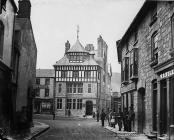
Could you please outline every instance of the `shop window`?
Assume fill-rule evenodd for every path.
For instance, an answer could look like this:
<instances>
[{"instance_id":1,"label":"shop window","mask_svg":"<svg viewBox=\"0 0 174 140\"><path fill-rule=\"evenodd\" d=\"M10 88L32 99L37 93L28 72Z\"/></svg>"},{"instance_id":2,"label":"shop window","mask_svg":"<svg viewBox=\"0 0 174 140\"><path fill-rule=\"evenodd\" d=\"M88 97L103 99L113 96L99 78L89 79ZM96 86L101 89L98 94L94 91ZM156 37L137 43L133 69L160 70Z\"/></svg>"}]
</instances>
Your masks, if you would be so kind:
<instances>
[{"instance_id":1,"label":"shop window","mask_svg":"<svg viewBox=\"0 0 174 140\"><path fill-rule=\"evenodd\" d=\"M91 93L91 84L88 84L88 93Z\"/></svg>"},{"instance_id":2,"label":"shop window","mask_svg":"<svg viewBox=\"0 0 174 140\"><path fill-rule=\"evenodd\" d=\"M76 109L76 99L73 99L73 109Z\"/></svg>"},{"instance_id":3,"label":"shop window","mask_svg":"<svg viewBox=\"0 0 174 140\"><path fill-rule=\"evenodd\" d=\"M50 85L50 80L51 79L47 78L45 80L45 85Z\"/></svg>"},{"instance_id":4,"label":"shop window","mask_svg":"<svg viewBox=\"0 0 174 140\"><path fill-rule=\"evenodd\" d=\"M36 84L39 85L40 85L40 78L36 78Z\"/></svg>"},{"instance_id":5,"label":"shop window","mask_svg":"<svg viewBox=\"0 0 174 140\"><path fill-rule=\"evenodd\" d=\"M2 21L0 21L0 58L4 57L3 56L3 52L4 42L4 23L3 25Z\"/></svg>"},{"instance_id":6,"label":"shop window","mask_svg":"<svg viewBox=\"0 0 174 140\"><path fill-rule=\"evenodd\" d=\"M77 99L77 109L82 109L82 99Z\"/></svg>"},{"instance_id":7,"label":"shop window","mask_svg":"<svg viewBox=\"0 0 174 140\"><path fill-rule=\"evenodd\" d=\"M45 97L49 97L49 89L45 89Z\"/></svg>"},{"instance_id":8,"label":"shop window","mask_svg":"<svg viewBox=\"0 0 174 140\"><path fill-rule=\"evenodd\" d=\"M57 109L62 109L62 98L58 98L57 101Z\"/></svg>"},{"instance_id":9,"label":"shop window","mask_svg":"<svg viewBox=\"0 0 174 140\"><path fill-rule=\"evenodd\" d=\"M59 93L61 93L62 88L62 84L59 84Z\"/></svg>"},{"instance_id":10,"label":"shop window","mask_svg":"<svg viewBox=\"0 0 174 140\"><path fill-rule=\"evenodd\" d=\"M152 61L150 65L153 66L157 64L158 64L158 46L157 42L158 40L158 36L157 32L154 32L154 33L151 38L151 61Z\"/></svg>"},{"instance_id":11,"label":"shop window","mask_svg":"<svg viewBox=\"0 0 174 140\"><path fill-rule=\"evenodd\" d=\"M138 48L133 48L131 52L130 53L130 79L133 80L137 80L138 76Z\"/></svg>"},{"instance_id":12,"label":"shop window","mask_svg":"<svg viewBox=\"0 0 174 140\"><path fill-rule=\"evenodd\" d=\"M71 109L72 99L67 99L67 109Z\"/></svg>"},{"instance_id":13,"label":"shop window","mask_svg":"<svg viewBox=\"0 0 174 140\"><path fill-rule=\"evenodd\" d=\"M122 78L121 79L123 84L128 83L129 77L129 58L127 57L125 57L122 62L122 68L121 66L122 70L121 75Z\"/></svg>"}]
</instances>

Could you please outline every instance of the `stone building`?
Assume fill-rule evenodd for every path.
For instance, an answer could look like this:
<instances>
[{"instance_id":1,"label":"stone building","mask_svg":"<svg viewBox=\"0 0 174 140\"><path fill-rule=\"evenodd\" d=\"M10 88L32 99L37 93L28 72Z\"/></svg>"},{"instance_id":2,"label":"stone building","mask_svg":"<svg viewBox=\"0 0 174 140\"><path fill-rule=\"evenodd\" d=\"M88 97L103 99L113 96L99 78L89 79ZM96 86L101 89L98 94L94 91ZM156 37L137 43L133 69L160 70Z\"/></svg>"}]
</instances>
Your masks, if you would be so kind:
<instances>
[{"instance_id":1,"label":"stone building","mask_svg":"<svg viewBox=\"0 0 174 140\"><path fill-rule=\"evenodd\" d=\"M36 93L34 101L34 113L47 113L52 114L53 110L53 96L54 86L55 73L54 69L37 69L36 72Z\"/></svg>"},{"instance_id":2,"label":"stone building","mask_svg":"<svg viewBox=\"0 0 174 140\"><path fill-rule=\"evenodd\" d=\"M101 36L98 39L98 49L94 51L94 47L92 44L88 44L84 49L78 38L75 44L71 48L69 41L66 42L65 47L65 53L63 58L58 61L54 64L55 74L55 106L54 110L57 115L61 115L63 116L68 114L68 110L70 110L72 116L77 116L92 115L92 113L102 109L106 109L110 99L109 97L107 102L106 98L110 95L110 90L108 90L108 78L111 74L108 72L107 55L107 46Z\"/></svg>"},{"instance_id":3,"label":"stone building","mask_svg":"<svg viewBox=\"0 0 174 140\"><path fill-rule=\"evenodd\" d=\"M14 21L15 15L17 11L17 8L13 0L6 0L8 1L2 0L0 3L0 126L1 128L6 127L10 127L10 124L12 124L15 110L13 108L13 104L14 100L13 96L12 87L11 75L12 69L11 70L12 64L12 59L13 43L13 39Z\"/></svg>"},{"instance_id":4,"label":"stone building","mask_svg":"<svg viewBox=\"0 0 174 140\"><path fill-rule=\"evenodd\" d=\"M158 136L164 134L169 135L169 131L171 127L174 123L174 85L174 48L173 44L174 40L174 30L173 32L174 24L174 1L145 1L145 2L140 10L121 39L117 43L118 61L122 64L121 71L121 78L122 86L121 84L122 106L124 108L133 105L135 113L135 125L133 129L141 133L158 132Z\"/></svg>"},{"instance_id":5,"label":"stone building","mask_svg":"<svg viewBox=\"0 0 174 140\"><path fill-rule=\"evenodd\" d=\"M12 65L15 70L13 74L13 83L16 87L14 93L14 95L16 99L15 105L15 109L17 113L16 116L16 122L19 121L18 118L18 114L23 113L20 115L26 115L27 119L28 122L32 123L33 102L34 92L34 88L36 72L36 68L37 50L31 23L30 17L31 5L30 0L21 0L17 3L19 3L19 8L18 13L15 18L14 42L13 57L13 65Z\"/></svg>"}]
</instances>

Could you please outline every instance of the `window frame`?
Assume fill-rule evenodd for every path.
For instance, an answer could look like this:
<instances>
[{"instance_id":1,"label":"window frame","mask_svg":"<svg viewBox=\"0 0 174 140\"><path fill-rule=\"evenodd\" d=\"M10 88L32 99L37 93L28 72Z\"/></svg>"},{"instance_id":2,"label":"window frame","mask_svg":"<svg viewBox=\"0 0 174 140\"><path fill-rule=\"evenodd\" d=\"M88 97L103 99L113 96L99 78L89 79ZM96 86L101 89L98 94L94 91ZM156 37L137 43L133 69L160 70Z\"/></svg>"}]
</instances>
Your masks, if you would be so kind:
<instances>
[{"instance_id":1,"label":"window frame","mask_svg":"<svg viewBox=\"0 0 174 140\"><path fill-rule=\"evenodd\" d=\"M57 109L62 109L62 98L57 98Z\"/></svg>"}]
</instances>

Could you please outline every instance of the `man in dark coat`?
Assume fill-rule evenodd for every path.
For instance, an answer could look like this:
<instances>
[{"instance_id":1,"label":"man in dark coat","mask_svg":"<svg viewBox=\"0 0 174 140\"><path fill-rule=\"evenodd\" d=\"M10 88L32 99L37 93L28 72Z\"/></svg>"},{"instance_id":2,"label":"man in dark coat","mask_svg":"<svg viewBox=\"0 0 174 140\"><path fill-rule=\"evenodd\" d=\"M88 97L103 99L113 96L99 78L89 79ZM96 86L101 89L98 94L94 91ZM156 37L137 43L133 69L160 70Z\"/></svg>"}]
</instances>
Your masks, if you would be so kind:
<instances>
[{"instance_id":1,"label":"man in dark coat","mask_svg":"<svg viewBox=\"0 0 174 140\"><path fill-rule=\"evenodd\" d=\"M104 128L104 122L106 115L103 109L102 108L101 119L102 125Z\"/></svg>"},{"instance_id":2,"label":"man in dark coat","mask_svg":"<svg viewBox=\"0 0 174 140\"><path fill-rule=\"evenodd\" d=\"M121 108L119 108L118 118L118 122L119 130L120 132L122 128L122 124L123 114L121 110Z\"/></svg>"}]
</instances>

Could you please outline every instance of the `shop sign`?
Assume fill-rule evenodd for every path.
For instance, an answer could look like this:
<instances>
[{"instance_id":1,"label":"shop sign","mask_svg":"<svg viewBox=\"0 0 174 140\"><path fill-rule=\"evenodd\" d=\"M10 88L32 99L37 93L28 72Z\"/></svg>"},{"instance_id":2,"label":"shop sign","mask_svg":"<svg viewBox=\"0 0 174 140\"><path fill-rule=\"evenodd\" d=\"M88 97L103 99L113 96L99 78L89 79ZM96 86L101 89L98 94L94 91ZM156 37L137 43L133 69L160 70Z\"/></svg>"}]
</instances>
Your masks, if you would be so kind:
<instances>
[{"instance_id":1,"label":"shop sign","mask_svg":"<svg viewBox=\"0 0 174 140\"><path fill-rule=\"evenodd\" d=\"M160 78L164 78L174 75L174 69L172 70L171 70L167 72L161 74L160 77Z\"/></svg>"},{"instance_id":2,"label":"shop sign","mask_svg":"<svg viewBox=\"0 0 174 140\"><path fill-rule=\"evenodd\" d=\"M133 90L136 90L136 86L134 82L132 83L131 83L123 87L122 86L120 90L122 94L123 93Z\"/></svg>"}]
</instances>

